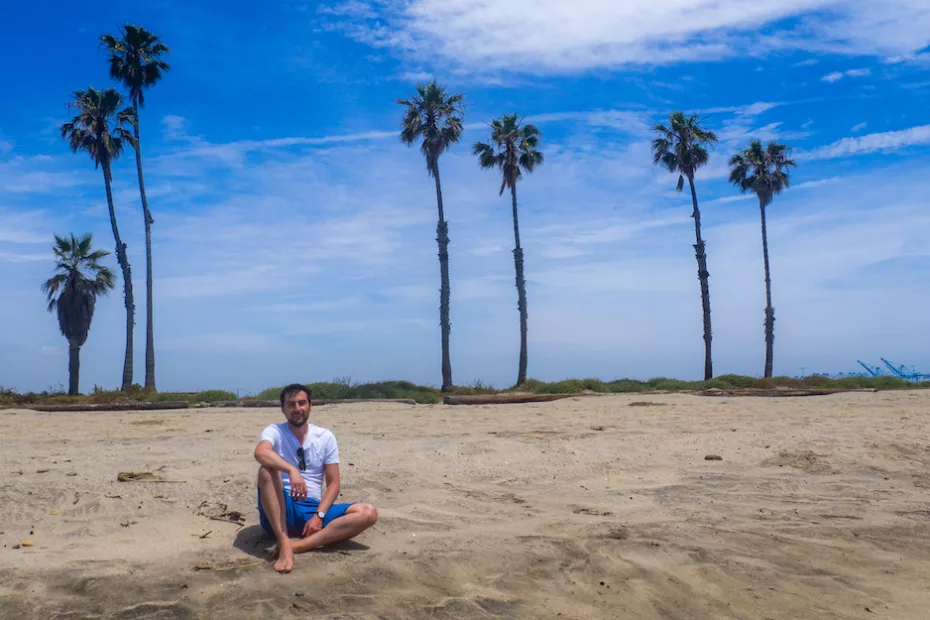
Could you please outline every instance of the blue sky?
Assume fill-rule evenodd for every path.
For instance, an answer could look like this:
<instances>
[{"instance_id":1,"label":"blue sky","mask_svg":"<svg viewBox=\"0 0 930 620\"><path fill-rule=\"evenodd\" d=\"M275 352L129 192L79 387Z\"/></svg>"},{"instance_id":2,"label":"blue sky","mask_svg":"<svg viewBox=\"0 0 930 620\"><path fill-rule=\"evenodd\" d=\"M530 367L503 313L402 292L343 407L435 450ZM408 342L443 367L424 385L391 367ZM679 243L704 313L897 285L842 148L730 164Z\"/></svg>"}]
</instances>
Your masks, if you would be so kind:
<instances>
[{"instance_id":1,"label":"blue sky","mask_svg":"<svg viewBox=\"0 0 930 620\"><path fill-rule=\"evenodd\" d=\"M469 148L495 116L514 111L540 126L546 163L518 186L529 298L529 375L549 381L570 376L701 378L701 316L689 195L674 192L676 178L650 164L650 127L674 109L703 112L721 140L697 178L711 278L715 372L762 374L764 290L758 203L727 185L726 160L753 137L791 144L798 162L792 185L768 210L776 327L775 374L855 371L857 358L876 365L880 356L930 371L930 243L930 9L923 0L677 0L670 1L556 0L352 0L320 3L112 2L105 11L87 11L75 4L9 6L0 25L0 48L11 93L0 105L0 385L36 390L67 383L66 344L38 286L52 273L52 234L93 232L97 244L113 252L101 174L85 156L72 155L58 135L71 89L111 86L97 38L128 21L146 26L170 45L172 71L147 97L141 120L148 193L153 214L157 370L160 390L231 389L246 393L293 380L404 378L438 386L440 361L434 189L419 151L399 143L400 98L431 76L465 97L467 132L440 162L451 241L453 379L507 386L515 379L519 341L509 200L497 196L497 174L480 170ZM128 244L137 297L136 382L144 377L144 236L133 158L129 153L115 167L115 198L121 233ZM124 312L119 291L100 301L82 358L81 389L118 386L121 368Z\"/></svg>"}]
</instances>

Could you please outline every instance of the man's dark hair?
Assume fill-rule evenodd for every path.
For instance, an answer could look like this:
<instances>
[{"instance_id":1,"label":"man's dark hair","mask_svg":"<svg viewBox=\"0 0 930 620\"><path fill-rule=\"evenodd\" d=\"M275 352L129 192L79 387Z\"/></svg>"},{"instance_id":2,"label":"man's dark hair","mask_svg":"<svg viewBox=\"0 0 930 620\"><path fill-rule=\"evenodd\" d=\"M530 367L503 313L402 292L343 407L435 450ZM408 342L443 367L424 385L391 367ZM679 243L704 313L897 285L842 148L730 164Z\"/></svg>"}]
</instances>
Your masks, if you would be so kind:
<instances>
[{"instance_id":1,"label":"man's dark hair","mask_svg":"<svg viewBox=\"0 0 930 620\"><path fill-rule=\"evenodd\" d=\"M304 385L295 383L283 388L280 394L280 402L282 407L283 407L286 397L291 394L302 391L306 393L308 400L311 400L311 389Z\"/></svg>"}]
</instances>

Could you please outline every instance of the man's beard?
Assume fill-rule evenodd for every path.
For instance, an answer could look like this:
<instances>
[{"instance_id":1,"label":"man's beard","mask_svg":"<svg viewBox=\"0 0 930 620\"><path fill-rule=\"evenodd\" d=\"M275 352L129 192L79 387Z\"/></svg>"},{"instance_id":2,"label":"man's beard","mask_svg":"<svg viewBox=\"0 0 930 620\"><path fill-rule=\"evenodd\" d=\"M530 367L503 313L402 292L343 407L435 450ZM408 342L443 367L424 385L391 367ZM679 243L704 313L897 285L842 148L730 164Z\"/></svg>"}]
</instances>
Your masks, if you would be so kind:
<instances>
[{"instance_id":1,"label":"man's beard","mask_svg":"<svg viewBox=\"0 0 930 620\"><path fill-rule=\"evenodd\" d=\"M299 428L306 424L308 421L309 416L305 416L301 415L297 421L289 417L289 423L293 426Z\"/></svg>"}]
</instances>

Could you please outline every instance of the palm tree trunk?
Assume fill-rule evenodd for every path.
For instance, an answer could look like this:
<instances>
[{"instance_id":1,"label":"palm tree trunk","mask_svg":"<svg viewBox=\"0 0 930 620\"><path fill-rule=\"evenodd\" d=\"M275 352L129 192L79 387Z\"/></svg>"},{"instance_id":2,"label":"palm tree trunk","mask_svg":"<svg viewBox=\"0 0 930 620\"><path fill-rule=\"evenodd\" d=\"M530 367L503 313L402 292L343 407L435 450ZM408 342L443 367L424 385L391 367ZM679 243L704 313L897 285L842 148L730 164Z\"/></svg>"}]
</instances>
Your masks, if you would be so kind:
<instances>
[{"instance_id":1,"label":"palm tree trunk","mask_svg":"<svg viewBox=\"0 0 930 620\"><path fill-rule=\"evenodd\" d=\"M698 269L698 274L700 283L703 313L703 336L705 345L704 380L709 380L713 378L712 355L712 338L709 287L709 273L707 269L707 263L704 242L701 235L701 222L693 176L688 176L693 204L693 217L695 225L696 242L694 246Z\"/></svg>"},{"instance_id":2,"label":"palm tree trunk","mask_svg":"<svg viewBox=\"0 0 930 620\"><path fill-rule=\"evenodd\" d=\"M80 361L79 357L80 353L80 346L74 342L69 341L69 396L79 395L79 381Z\"/></svg>"},{"instance_id":3,"label":"palm tree trunk","mask_svg":"<svg viewBox=\"0 0 930 620\"><path fill-rule=\"evenodd\" d=\"M442 384L441 391L450 391L453 387L450 354L450 297L451 289L450 285L448 248L449 240L447 223L444 219L444 215L438 164L435 164L432 172L435 182L439 217L437 225L437 238L441 276L440 305L441 343L442 351Z\"/></svg>"},{"instance_id":4,"label":"palm tree trunk","mask_svg":"<svg viewBox=\"0 0 930 620\"><path fill-rule=\"evenodd\" d=\"M527 303L524 273L524 256L520 242L517 201L516 186L512 183L511 188L515 246L514 253L516 286L518 293L518 309L520 316L520 340L521 338L517 385L521 385L526 382L527 362Z\"/></svg>"},{"instance_id":5,"label":"palm tree trunk","mask_svg":"<svg viewBox=\"0 0 930 620\"><path fill-rule=\"evenodd\" d=\"M134 316L134 301L130 266L126 250L126 244L121 241L118 229L111 188L111 168L108 160L102 163L111 226L116 246L116 256L122 272L124 283L124 301L127 315L126 322L126 344L121 386L121 391L126 392L131 389L133 374L133 338Z\"/></svg>"},{"instance_id":6,"label":"palm tree trunk","mask_svg":"<svg viewBox=\"0 0 930 620\"><path fill-rule=\"evenodd\" d=\"M153 311L153 279L151 233L151 224L155 222L148 207L145 190L142 165L138 108L138 103L134 103L136 122L134 123L135 147L136 161L139 185L144 218L146 251L146 339L145 362L145 379L144 388L156 391L155 370Z\"/></svg>"},{"instance_id":7,"label":"palm tree trunk","mask_svg":"<svg viewBox=\"0 0 930 620\"><path fill-rule=\"evenodd\" d=\"M774 330L774 309L772 306L770 270L767 240L766 217L766 213L765 206L760 202L761 220L762 240L765 276L766 296L765 321L765 339L766 345L764 377L769 378L773 376L773 352Z\"/></svg>"}]
</instances>

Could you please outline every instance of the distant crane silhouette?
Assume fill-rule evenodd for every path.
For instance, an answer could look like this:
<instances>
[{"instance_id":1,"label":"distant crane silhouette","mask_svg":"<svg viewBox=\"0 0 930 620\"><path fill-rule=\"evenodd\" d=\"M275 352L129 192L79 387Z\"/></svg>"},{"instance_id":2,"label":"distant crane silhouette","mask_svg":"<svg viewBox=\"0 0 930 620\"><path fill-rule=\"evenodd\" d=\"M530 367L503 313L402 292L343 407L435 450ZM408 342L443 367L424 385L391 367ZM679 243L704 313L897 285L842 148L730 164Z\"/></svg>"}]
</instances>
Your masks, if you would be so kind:
<instances>
[{"instance_id":1,"label":"distant crane silhouette","mask_svg":"<svg viewBox=\"0 0 930 620\"><path fill-rule=\"evenodd\" d=\"M877 366L873 367L861 361L856 362L863 367L868 372L870 376L875 377L883 376L883 372L881 368Z\"/></svg>"},{"instance_id":2,"label":"distant crane silhouette","mask_svg":"<svg viewBox=\"0 0 930 620\"><path fill-rule=\"evenodd\" d=\"M930 374L922 374L912 367L908 368L904 365L897 365L889 361L884 358L880 358L883 363L889 368L894 375L903 380L913 382L930 381Z\"/></svg>"}]
</instances>

